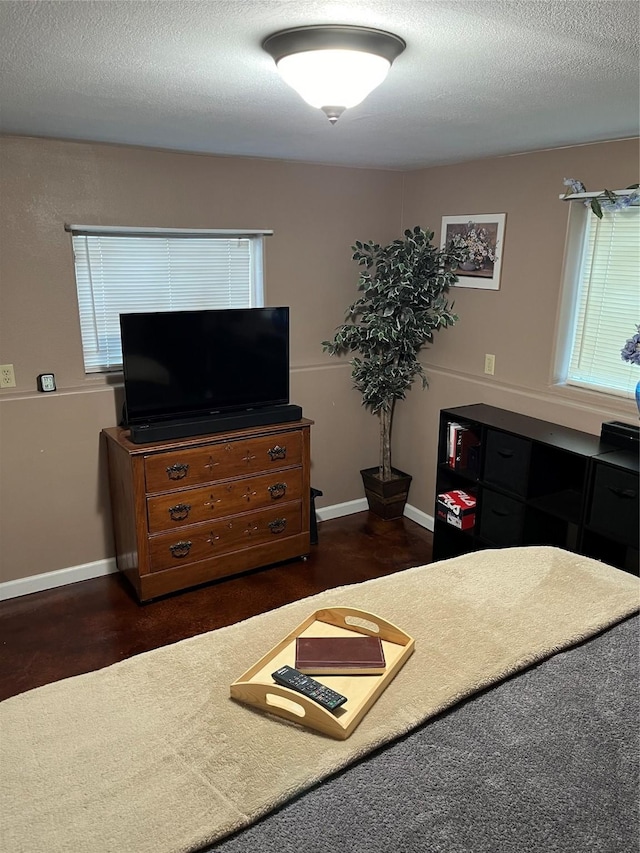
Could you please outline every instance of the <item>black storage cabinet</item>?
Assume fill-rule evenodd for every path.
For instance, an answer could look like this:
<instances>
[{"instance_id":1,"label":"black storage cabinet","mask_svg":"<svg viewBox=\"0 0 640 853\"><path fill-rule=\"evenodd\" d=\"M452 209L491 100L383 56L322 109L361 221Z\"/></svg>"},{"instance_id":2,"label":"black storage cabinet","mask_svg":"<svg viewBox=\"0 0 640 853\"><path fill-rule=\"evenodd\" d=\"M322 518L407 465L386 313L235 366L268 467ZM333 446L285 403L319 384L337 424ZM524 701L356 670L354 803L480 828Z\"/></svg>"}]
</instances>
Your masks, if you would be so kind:
<instances>
[{"instance_id":1,"label":"black storage cabinet","mask_svg":"<svg viewBox=\"0 0 640 853\"><path fill-rule=\"evenodd\" d=\"M483 404L441 410L439 430L436 495L459 488L477 498L474 527L462 531L436 515L434 529L434 560L444 559L480 549L526 545L552 545L587 555L638 575L638 521L640 514L638 495L638 453L630 449L621 450L598 437L538 419ZM457 424L465 431L472 450L456 458L450 443L451 425Z\"/></svg>"}]
</instances>

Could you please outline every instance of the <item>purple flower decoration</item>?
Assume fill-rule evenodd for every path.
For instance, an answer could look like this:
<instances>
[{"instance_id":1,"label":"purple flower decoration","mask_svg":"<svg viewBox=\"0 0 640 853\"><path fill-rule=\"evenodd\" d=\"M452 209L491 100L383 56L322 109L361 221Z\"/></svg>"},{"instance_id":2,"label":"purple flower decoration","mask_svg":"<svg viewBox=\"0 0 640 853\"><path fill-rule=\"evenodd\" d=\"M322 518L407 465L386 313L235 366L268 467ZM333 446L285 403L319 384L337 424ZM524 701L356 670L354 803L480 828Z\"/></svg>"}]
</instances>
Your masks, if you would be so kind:
<instances>
[{"instance_id":1,"label":"purple flower decoration","mask_svg":"<svg viewBox=\"0 0 640 853\"><path fill-rule=\"evenodd\" d=\"M630 206L635 203L639 196L638 192L634 192L629 195L619 196L615 199L617 200L611 204L609 209L615 210L619 210L624 209Z\"/></svg>"},{"instance_id":2,"label":"purple flower decoration","mask_svg":"<svg viewBox=\"0 0 640 853\"><path fill-rule=\"evenodd\" d=\"M621 352L621 357L623 361L629 362L640 366L640 325L635 328L637 328L637 332L634 336L627 340L625 345Z\"/></svg>"},{"instance_id":3,"label":"purple flower decoration","mask_svg":"<svg viewBox=\"0 0 640 853\"><path fill-rule=\"evenodd\" d=\"M600 193L584 200L583 204L592 210L596 217L603 219L603 210L612 211L619 211L636 204L640 196L638 192L638 184L633 184L626 188L632 191L631 193L619 195L611 190L605 189ZM580 194L586 192L586 187L582 182L572 178L565 178L562 183L569 188L564 196L565 198L573 194Z\"/></svg>"},{"instance_id":4,"label":"purple flower decoration","mask_svg":"<svg viewBox=\"0 0 640 853\"><path fill-rule=\"evenodd\" d=\"M562 181L564 185L570 187L570 193L582 193L586 191L585 185L580 181L570 178L566 178Z\"/></svg>"}]
</instances>

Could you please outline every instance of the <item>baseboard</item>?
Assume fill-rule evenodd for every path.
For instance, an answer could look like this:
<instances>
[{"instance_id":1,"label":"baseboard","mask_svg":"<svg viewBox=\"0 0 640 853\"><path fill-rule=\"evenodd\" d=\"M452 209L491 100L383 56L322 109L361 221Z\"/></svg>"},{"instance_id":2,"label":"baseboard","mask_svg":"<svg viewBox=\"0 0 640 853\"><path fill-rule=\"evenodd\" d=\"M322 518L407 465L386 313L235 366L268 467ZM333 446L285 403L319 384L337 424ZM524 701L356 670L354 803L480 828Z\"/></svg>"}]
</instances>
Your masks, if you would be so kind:
<instances>
[{"instance_id":1,"label":"baseboard","mask_svg":"<svg viewBox=\"0 0 640 853\"><path fill-rule=\"evenodd\" d=\"M368 507L366 498L356 500L321 508L316 508L316 514L318 521L324 521L360 512L367 511ZM406 504L404 512L404 516L430 531L434 529L434 518L409 504Z\"/></svg>"},{"instance_id":2,"label":"baseboard","mask_svg":"<svg viewBox=\"0 0 640 853\"><path fill-rule=\"evenodd\" d=\"M319 521L325 521L365 511L369 508L365 497L357 500L342 503L320 508L316 508L316 516Z\"/></svg>"},{"instance_id":3,"label":"baseboard","mask_svg":"<svg viewBox=\"0 0 640 853\"><path fill-rule=\"evenodd\" d=\"M117 571L115 557L94 562L19 579L0 583L0 601L22 596L110 574ZM317 521L324 521L366 511L368 507L366 497L356 500L316 509ZM404 515L421 526L432 531L434 526L433 518L407 503Z\"/></svg>"},{"instance_id":4,"label":"baseboard","mask_svg":"<svg viewBox=\"0 0 640 853\"><path fill-rule=\"evenodd\" d=\"M434 518L420 510L409 504L405 506L404 516L432 532L434 529Z\"/></svg>"},{"instance_id":5,"label":"baseboard","mask_svg":"<svg viewBox=\"0 0 640 853\"><path fill-rule=\"evenodd\" d=\"M70 584L110 574L117 571L116 562L114 558L102 560L11 581L0 583L0 600L5 600Z\"/></svg>"}]
</instances>

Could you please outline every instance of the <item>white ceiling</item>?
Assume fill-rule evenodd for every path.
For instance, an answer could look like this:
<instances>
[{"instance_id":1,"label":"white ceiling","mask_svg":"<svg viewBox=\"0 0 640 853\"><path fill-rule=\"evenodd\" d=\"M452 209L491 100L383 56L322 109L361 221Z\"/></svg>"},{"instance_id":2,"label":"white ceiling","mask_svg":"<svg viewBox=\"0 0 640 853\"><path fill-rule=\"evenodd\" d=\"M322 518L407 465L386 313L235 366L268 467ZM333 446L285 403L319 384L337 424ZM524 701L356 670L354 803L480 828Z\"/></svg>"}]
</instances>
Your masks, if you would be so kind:
<instances>
[{"instance_id":1,"label":"white ceiling","mask_svg":"<svg viewBox=\"0 0 640 853\"><path fill-rule=\"evenodd\" d=\"M639 5L637 0L524 0L416 0L323 2L316 0L74 0L0 2L0 127L4 133L123 143L180 150L406 170L450 162L632 136L639 134ZM279 29L311 24L349 24L385 29L405 38L407 49L395 62L385 82L360 105L346 112L333 128L323 113L310 107L280 79L272 59L261 48L262 39Z\"/></svg>"}]
</instances>

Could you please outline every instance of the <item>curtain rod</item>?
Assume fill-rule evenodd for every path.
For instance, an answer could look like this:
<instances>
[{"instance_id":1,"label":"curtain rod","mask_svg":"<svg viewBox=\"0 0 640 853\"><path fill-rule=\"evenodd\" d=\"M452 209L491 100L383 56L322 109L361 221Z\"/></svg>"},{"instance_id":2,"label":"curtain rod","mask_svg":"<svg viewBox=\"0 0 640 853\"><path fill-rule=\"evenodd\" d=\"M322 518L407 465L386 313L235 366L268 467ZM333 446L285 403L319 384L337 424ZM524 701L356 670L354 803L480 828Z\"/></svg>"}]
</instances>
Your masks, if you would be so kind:
<instances>
[{"instance_id":1,"label":"curtain rod","mask_svg":"<svg viewBox=\"0 0 640 853\"><path fill-rule=\"evenodd\" d=\"M601 196L603 194L603 190L596 191L577 193L572 193L567 195L563 194L559 195L559 199L568 201L579 200L583 200ZM611 191L616 195L622 196L629 195L638 191L630 189L626 189L622 190L617 190Z\"/></svg>"},{"instance_id":2,"label":"curtain rod","mask_svg":"<svg viewBox=\"0 0 640 853\"><path fill-rule=\"evenodd\" d=\"M72 224L65 224L65 230L77 234L118 236L116 235L131 236L223 236L232 237L271 236L274 232L270 229L205 229L171 228L141 227L113 226L99 226Z\"/></svg>"}]
</instances>

